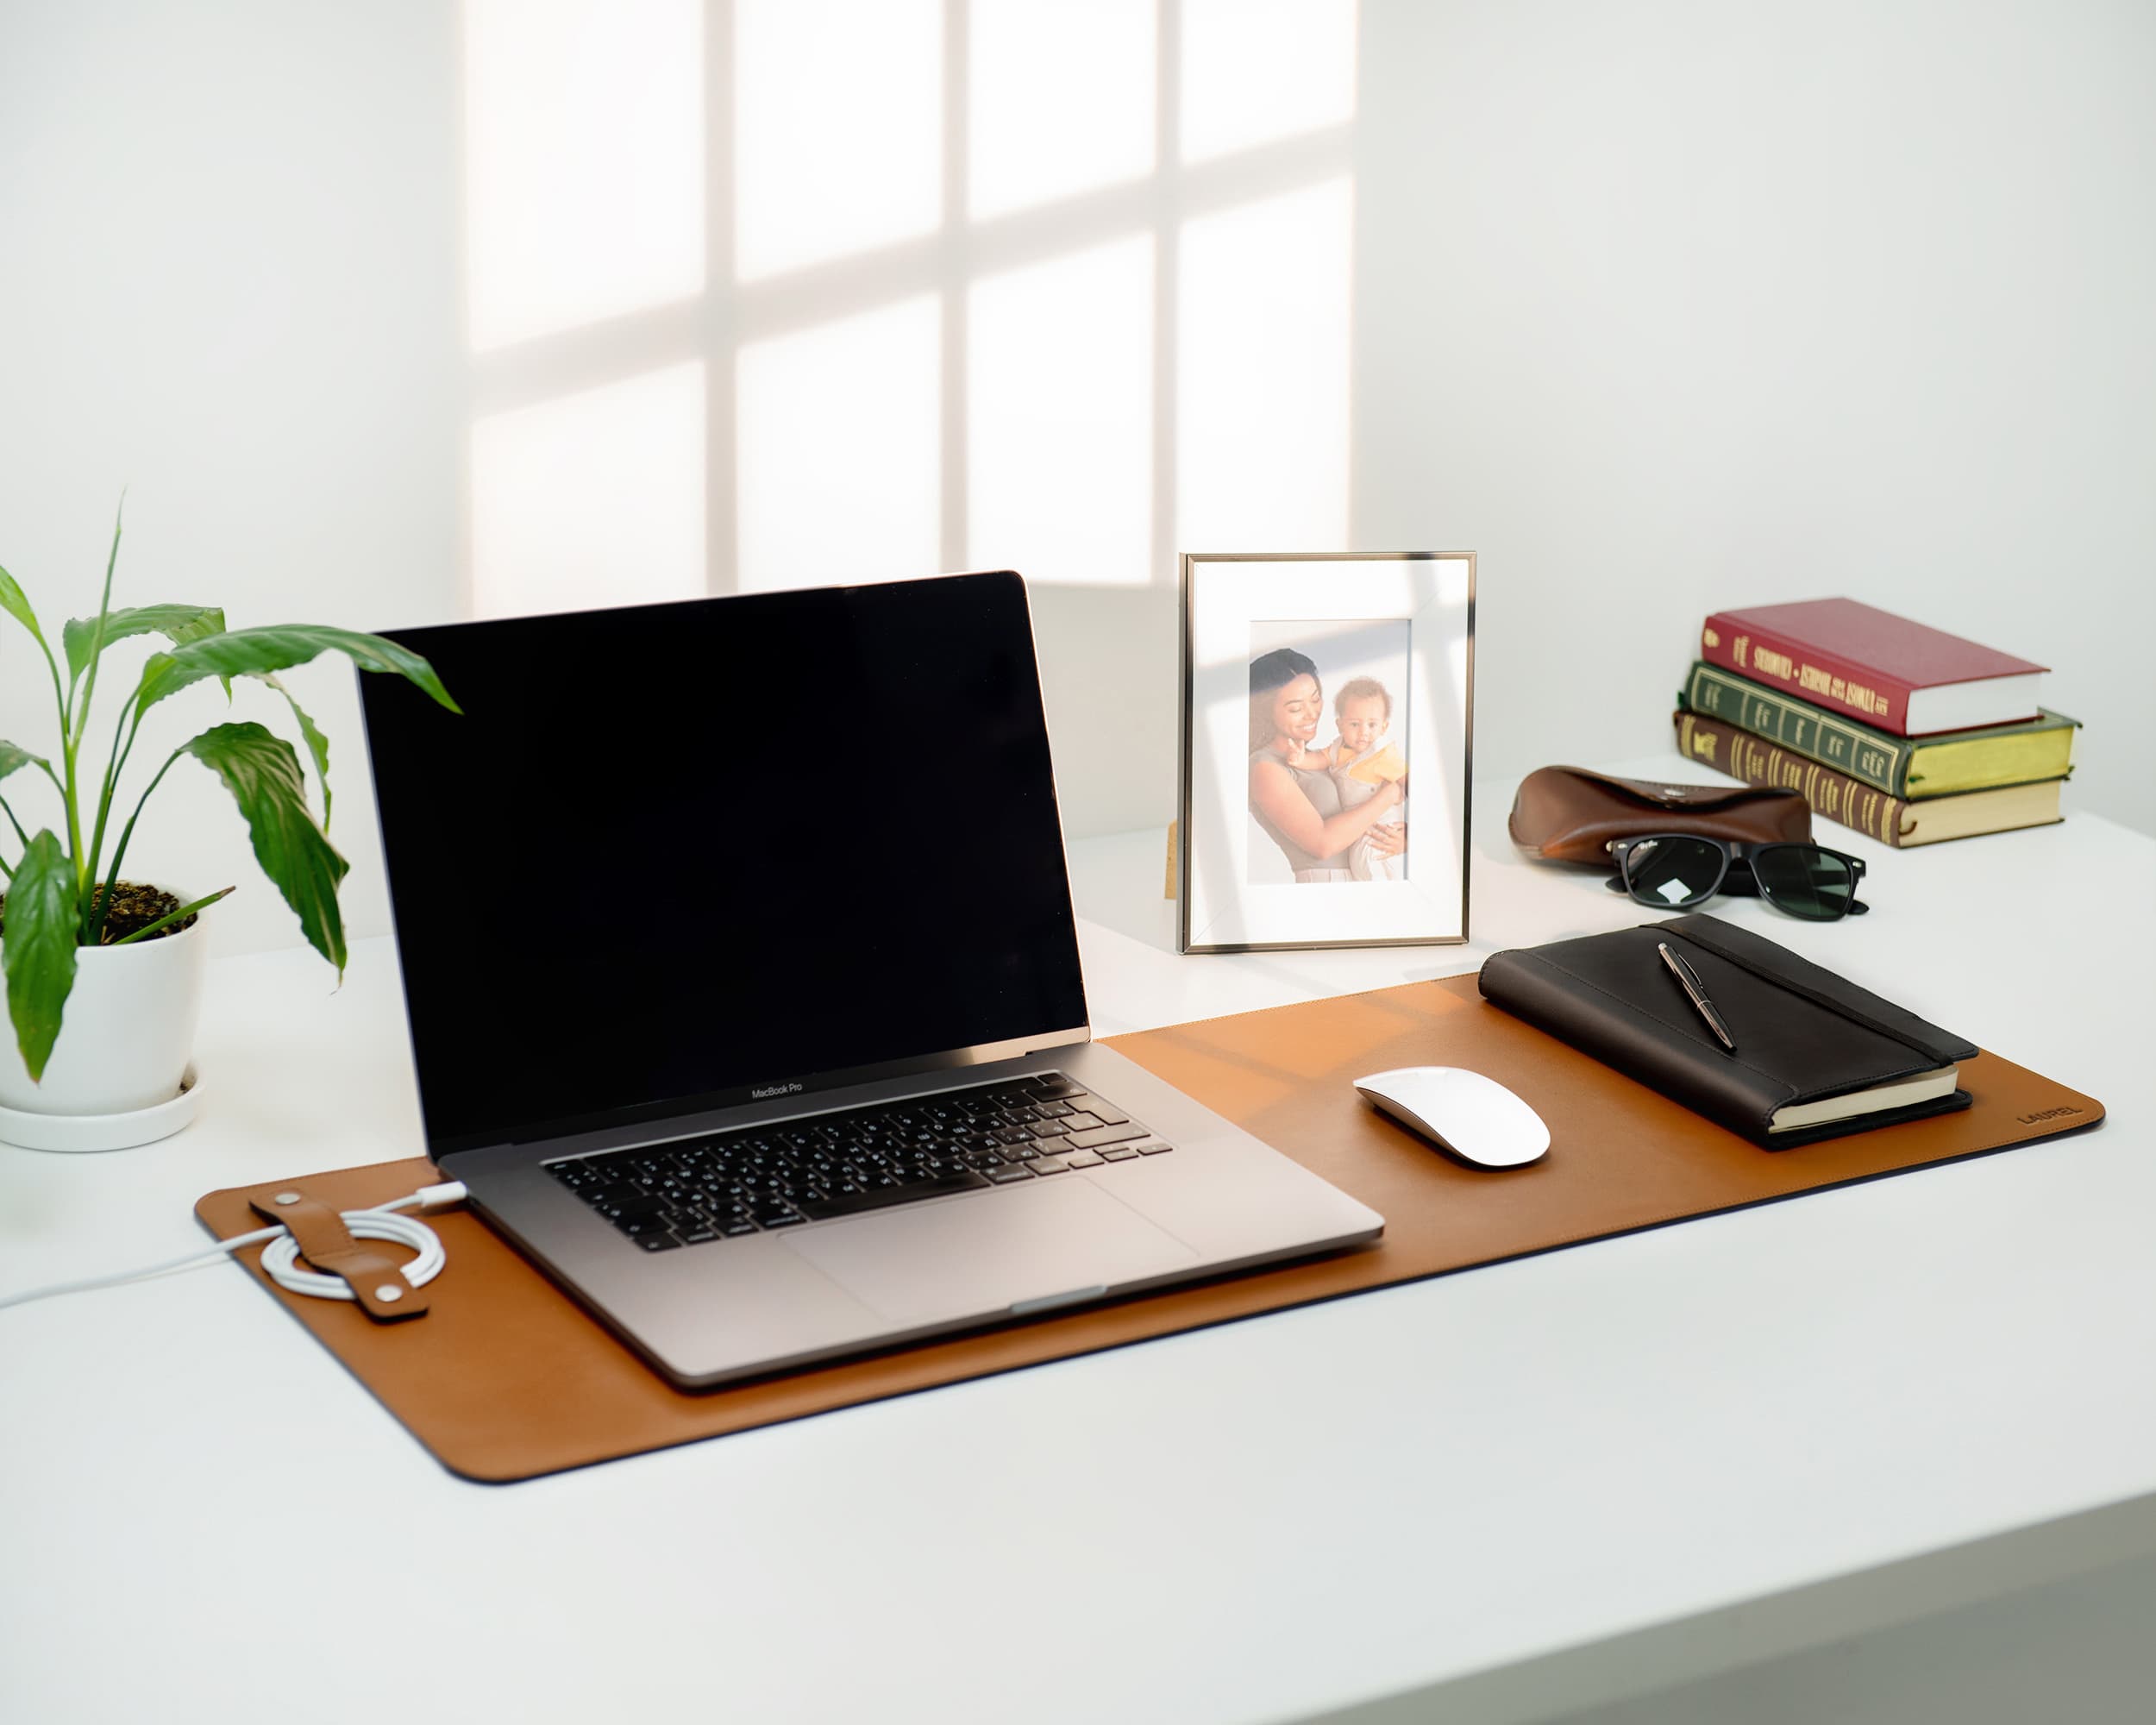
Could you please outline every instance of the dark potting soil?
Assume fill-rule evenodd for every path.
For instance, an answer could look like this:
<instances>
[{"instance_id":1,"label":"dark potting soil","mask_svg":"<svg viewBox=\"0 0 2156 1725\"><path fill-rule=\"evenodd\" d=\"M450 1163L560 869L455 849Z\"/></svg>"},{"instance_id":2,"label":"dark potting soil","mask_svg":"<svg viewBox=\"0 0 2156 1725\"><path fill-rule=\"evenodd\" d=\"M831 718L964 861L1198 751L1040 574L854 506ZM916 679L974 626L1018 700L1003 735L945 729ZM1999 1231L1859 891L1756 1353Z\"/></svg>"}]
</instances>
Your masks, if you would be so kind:
<instances>
[{"instance_id":1,"label":"dark potting soil","mask_svg":"<svg viewBox=\"0 0 2156 1725\"><path fill-rule=\"evenodd\" d=\"M104 923L103 944L111 944L179 909L181 902L174 894L153 887L122 881L114 888L112 906ZM193 925L199 918L191 914L144 938L154 941L180 932ZM0 894L0 937L4 937L6 896ZM103 888L98 888L99 900L103 899Z\"/></svg>"}]
</instances>

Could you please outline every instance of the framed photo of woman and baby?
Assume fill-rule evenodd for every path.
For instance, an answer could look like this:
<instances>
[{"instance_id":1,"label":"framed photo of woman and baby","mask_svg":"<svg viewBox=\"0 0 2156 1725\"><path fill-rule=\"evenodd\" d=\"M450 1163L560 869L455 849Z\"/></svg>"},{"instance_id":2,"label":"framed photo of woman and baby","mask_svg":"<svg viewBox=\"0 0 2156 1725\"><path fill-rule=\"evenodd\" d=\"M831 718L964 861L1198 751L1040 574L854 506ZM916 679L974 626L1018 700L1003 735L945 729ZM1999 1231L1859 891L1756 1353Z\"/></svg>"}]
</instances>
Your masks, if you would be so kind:
<instances>
[{"instance_id":1,"label":"framed photo of woman and baby","mask_svg":"<svg viewBox=\"0 0 2156 1725\"><path fill-rule=\"evenodd\" d=\"M1185 555L1181 561L1184 642L1178 949L1191 954L1282 948L1463 942L1468 937L1475 556L1470 553Z\"/></svg>"}]
</instances>

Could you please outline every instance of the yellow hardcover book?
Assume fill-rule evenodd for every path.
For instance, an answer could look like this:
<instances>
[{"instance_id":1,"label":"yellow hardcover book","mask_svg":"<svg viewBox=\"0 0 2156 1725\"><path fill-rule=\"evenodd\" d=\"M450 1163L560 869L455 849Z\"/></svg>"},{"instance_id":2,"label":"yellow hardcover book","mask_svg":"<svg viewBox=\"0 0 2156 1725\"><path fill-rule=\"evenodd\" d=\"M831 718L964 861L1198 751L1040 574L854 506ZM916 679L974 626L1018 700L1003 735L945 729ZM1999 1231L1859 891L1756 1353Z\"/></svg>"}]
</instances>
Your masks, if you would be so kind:
<instances>
[{"instance_id":1,"label":"yellow hardcover book","mask_svg":"<svg viewBox=\"0 0 2156 1725\"><path fill-rule=\"evenodd\" d=\"M2046 709L2027 721L1910 738L1899 737L1828 711L1794 693L1771 687L1704 661L1692 666L1679 703L1701 715L1727 723L1874 787L1890 797L1920 800L2063 776L2071 769L2078 720Z\"/></svg>"},{"instance_id":2,"label":"yellow hardcover book","mask_svg":"<svg viewBox=\"0 0 2156 1725\"><path fill-rule=\"evenodd\" d=\"M2078 727L2075 722L2046 712L2037 722L1957 737L1952 735L1919 744L1912 752L1908 769L1908 795L1915 801L1981 789L2063 777L2069 772Z\"/></svg>"},{"instance_id":3,"label":"yellow hardcover book","mask_svg":"<svg viewBox=\"0 0 2156 1725\"><path fill-rule=\"evenodd\" d=\"M1903 848L2053 823L2060 820L2060 779L2045 781L1908 803L1901 814L1899 843Z\"/></svg>"}]
</instances>

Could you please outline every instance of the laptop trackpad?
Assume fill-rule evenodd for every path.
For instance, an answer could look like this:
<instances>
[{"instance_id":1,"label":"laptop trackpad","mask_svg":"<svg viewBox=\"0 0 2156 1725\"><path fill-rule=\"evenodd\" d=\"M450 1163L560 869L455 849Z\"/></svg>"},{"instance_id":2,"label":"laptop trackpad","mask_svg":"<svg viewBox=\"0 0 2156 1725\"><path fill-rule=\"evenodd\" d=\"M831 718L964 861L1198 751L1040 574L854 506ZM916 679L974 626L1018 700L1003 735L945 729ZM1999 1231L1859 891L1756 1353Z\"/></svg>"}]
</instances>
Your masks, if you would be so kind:
<instances>
[{"instance_id":1,"label":"laptop trackpad","mask_svg":"<svg viewBox=\"0 0 2156 1725\"><path fill-rule=\"evenodd\" d=\"M1088 1182L1061 1177L993 1197L910 1207L784 1237L787 1245L887 1319L911 1322L997 1312L1018 1302L1167 1273L1196 1258L1191 1248Z\"/></svg>"}]
</instances>

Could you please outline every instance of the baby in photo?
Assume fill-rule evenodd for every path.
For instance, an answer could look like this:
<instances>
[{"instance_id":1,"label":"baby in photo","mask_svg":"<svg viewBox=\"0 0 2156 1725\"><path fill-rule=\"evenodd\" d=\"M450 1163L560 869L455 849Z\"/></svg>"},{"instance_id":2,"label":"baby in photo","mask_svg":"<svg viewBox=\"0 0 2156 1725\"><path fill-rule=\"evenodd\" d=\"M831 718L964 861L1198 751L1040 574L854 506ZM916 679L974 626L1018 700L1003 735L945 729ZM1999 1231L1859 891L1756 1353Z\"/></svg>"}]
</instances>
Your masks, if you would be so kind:
<instances>
[{"instance_id":1,"label":"baby in photo","mask_svg":"<svg viewBox=\"0 0 2156 1725\"><path fill-rule=\"evenodd\" d=\"M1343 809L1357 807L1375 795L1381 783L1406 779L1406 760L1387 739L1392 716L1392 699L1383 685L1371 677L1359 676L1346 681L1338 691L1334 703L1339 736L1327 753L1330 775L1338 787ZM1404 880L1405 855L1376 855L1367 835L1355 841L1348 851L1348 869L1353 881ZM1377 825L1397 825L1405 822L1405 799L1378 819Z\"/></svg>"}]
</instances>

